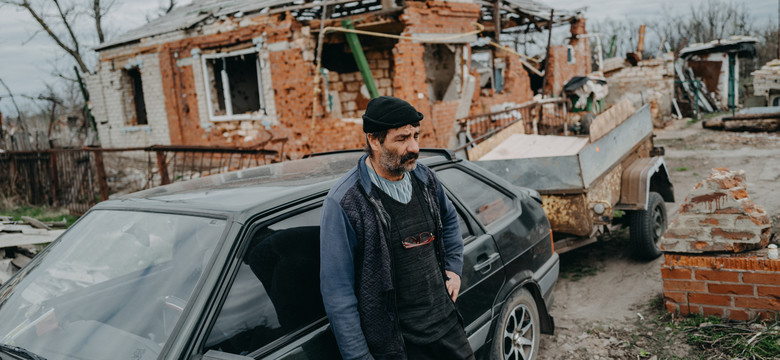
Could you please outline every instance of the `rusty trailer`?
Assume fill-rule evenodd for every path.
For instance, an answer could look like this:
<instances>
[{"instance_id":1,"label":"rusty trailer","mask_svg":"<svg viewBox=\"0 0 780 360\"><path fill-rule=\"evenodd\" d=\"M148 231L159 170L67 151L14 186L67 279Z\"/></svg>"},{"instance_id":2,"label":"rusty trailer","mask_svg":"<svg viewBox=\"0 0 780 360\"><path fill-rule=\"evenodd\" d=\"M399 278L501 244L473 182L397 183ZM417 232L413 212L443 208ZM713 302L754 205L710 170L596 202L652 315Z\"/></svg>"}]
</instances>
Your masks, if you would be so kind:
<instances>
[{"instance_id":1,"label":"rusty trailer","mask_svg":"<svg viewBox=\"0 0 780 360\"><path fill-rule=\"evenodd\" d=\"M568 129L563 129L564 135L545 135L518 133L501 136L503 141L489 145L490 149L478 149L480 145L470 144L461 148L460 154L518 186L533 189L540 193L544 208L554 233L556 251L560 253L594 242L602 234L623 225L631 225L632 252L640 258L651 259L661 254L658 244L667 224L665 202L674 202L673 187L662 155L664 149L653 147L652 123L649 106L645 105L636 112L628 102L620 104L598 116L591 125L589 135L568 134Z\"/></svg>"}]
</instances>

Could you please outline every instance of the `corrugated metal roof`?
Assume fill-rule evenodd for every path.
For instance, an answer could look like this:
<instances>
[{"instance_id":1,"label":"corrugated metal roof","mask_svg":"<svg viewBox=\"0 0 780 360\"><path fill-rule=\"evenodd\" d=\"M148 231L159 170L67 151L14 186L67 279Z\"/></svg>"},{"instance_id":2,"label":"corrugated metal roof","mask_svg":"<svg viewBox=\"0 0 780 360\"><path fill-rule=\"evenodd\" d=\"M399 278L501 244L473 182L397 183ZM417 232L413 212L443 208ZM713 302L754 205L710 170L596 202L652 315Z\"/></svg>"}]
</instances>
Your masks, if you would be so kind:
<instances>
[{"instance_id":1,"label":"corrugated metal roof","mask_svg":"<svg viewBox=\"0 0 780 360\"><path fill-rule=\"evenodd\" d=\"M283 0L195 0L190 4L174 9L169 13L153 20L146 24L123 34L117 38L99 45L94 49L98 51L119 45L136 41L148 37L188 29L209 18L218 18L222 16L230 16L238 13L247 14L268 12L286 8L299 8L305 4L309 9L298 9L293 15L305 20L319 17L320 9L317 5L325 3L338 5L337 15L346 16L368 11L381 10L381 0L357 0L353 1L335 0L294 1ZM503 14L511 13L520 14L536 18L542 21L549 21L551 7L532 0L504 0L502 4ZM555 9L554 23L568 22L574 17L580 15L583 10L567 11ZM482 1L474 1L484 7L492 6L490 2Z\"/></svg>"},{"instance_id":2,"label":"corrugated metal roof","mask_svg":"<svg viewBox=\"0 0 780 360\"><path fill-rule=\"evenodd\" d=\"M550 21L550 13L553 8L533 0L504 0L503 3L517 11L545 21ZM584 8L573 11L557 9L556 8L553 15L554 19L554 23L558 23L571 21L575 17L579 16L584 10Z\"/></svg>"},{"instance_id":3,"label":"corrugated metal roof","mask_svg":"<svg viewBox=\"0 0 780 360\"><path fill-rule=\"evenodd\" d=\"M684 59L696 55L711 53L726 52L726 53L733 52L743 54L754 55L756 50L754 45L758 42L758 38L747 36L732 36L728 39L722 39L716 40L706 43L699 43L693 44L684 48L680 51L680 57Z\"/></svg>"}]
</instances>

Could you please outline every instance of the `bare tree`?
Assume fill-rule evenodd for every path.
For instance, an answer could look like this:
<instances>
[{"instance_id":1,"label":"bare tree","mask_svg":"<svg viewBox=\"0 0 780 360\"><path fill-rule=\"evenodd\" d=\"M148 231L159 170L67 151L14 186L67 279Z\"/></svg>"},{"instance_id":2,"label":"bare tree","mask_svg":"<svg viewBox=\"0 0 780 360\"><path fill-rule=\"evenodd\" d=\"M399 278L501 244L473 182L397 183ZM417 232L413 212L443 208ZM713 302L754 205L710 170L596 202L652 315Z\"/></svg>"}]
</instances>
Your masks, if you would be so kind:
<instances>
[{"instance_id":1,"label":"bare tree","mask_svg":"<svg viewBox=\"0 0 780 360\"><path fill-rule=\"evenodd\" d=\"M648 38L645 48L649 55L654 55L658 48L664 46L660 43L662 39L674 50L678 49L687 38L688 44L709 42L718 39L727 38L732 35L758 35L758 30L754 26L755 19L751 17L744 3L721 0L701 1L691 6L687 11L675 11L668 7L662 7L660 16L654 20L648 19L642 19L653 36ZM620 20L609 20L593 23L593 31L603 34L603 40L608 42L614 34L617 38L618 49L616 56L622 57L625 52L632 51L636 48L636 36L639 25L636 19L625 18Z\"/></svg>"},{"instance_id":2,"label":"bare tree","mask_svg":"<svg viewBox=\"0 0 780 360\"><path fill-rule=\"evenodd\" d=\"M17 113L17 117L22 130L24 130L23 114L20 110L18 105L15 100L14 95L10 89L2 79L1 77L0 80L0 84L4 87L7 92L6 96L10 98L13 105ZM1 100L3 96L0 96Z\"/></svg>"}]
</instances>

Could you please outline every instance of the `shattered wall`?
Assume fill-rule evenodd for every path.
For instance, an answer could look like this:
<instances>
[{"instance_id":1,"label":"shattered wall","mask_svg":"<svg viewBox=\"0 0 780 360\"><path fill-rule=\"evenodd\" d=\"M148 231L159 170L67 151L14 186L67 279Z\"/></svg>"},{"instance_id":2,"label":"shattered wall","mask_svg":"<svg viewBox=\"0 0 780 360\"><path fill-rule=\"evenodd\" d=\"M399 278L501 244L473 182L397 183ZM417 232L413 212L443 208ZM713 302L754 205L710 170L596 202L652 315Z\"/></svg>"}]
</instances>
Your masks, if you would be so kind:
<instances>
[{"instance_id":1,"label":"shattered wall","mask_svg":"<svg viewBox=\"0 0 780 360\"><path fill-rule=\"evenodd\" d=\"M166 109L163 93L163 84L160 73L160 62L156 53L143 51L137 51L116 56L100 62L95 74L86 77L86 82L90 92L91 111L97 122L98 134L102 146L114 148L170 144ZM137 124L133 117L136 111L131 91L133 83L129 83L125 69L136 68L141 75L147 124Z\"/></svg>"},{"instance_id":2,"label":"shattered wall","mask_svg":"<svg viewBox=\"0 0 780 360\"><path fill-rule=\"evenodd\" d=\"M362 114L369 99L360 73L352 67L332 64L354 62L341 34L327 34L323 56L327 88L315 110L314 94L316 42L319 20L303 24L288 13L268 15L224 17L196 26L189 30L149 37L137 42L101 50L99 71L89 78L93 106L104 147L144 146L156 144L190 145L259 146L272 139L287 139L284 150L288 158L297 158L307 153L363 147ZM516 55L496 51L497 56L506 64L503 90L478 91L479 75L471 69L471 43L477 36L437 41L388 40L360 35L360 40L380 95L391 95L407 100L424 114L421 147L449 147L455 144L458 118L504 106L531 101L533 96L528 75ZM380 23L403 30L401 35L431 39L473 31L480 16L480 5L470 2L434 1L408 1L400 14L369 14L360 21ZM148 125L128 125L133 112L127 112L127 92L118 87L122 67L137 64L141 74ZM573 64L560 64L551 69L551 83L559 88L570 76L588 73L590 62L587 38L575 38L570 41L578 56ZM584 33L583 19L572 24L572 32ZM235 78L236 67L249 74L247 78ZM339 25L334 19L328 25Z\"/></svg>"},{"instance_id":3,"label":"shattered wall","mask_svg":"<svg viewBox=\"0 0 780 360\"><path fill-rule=\"evenodd\" d=\"M653 122L656 126L661 126L666 118L671 114L672 104L672 99L674 95L674 83L675 79L672 54L666 54L661 58L648 59L641 61L635 66L630 66L626 61L622 68L606 73L606 78L609 85L609 93L604 101L606 106L614 105L624 98L629 99L635 107L639 107L646 103L650 103Z\"/></svg>"},{"instance_id":4,"label":"shattered wall","mask_svg":"<svg viewBox=\"0 0 780 360\"><path fill-rule=\"evenodd\" d=\"M686 65L692 69L696 77L704 83L707 90L715 100L719 109L728 109L729 77L729 54L725 53L711 53L694 56L686 61ZM734 103L740 104L739 89L739 75L740 61L738 56L735 56L734 77L735 80L733 85Z\"/></svg>"},{"instance_id":5,"label":"shattered wall","mask_svg":"<svg viewBox=\"0 0 780 360\"><path fill-rule=\"evenodd\" d=\"M550 54L546 71L549 71L545 93L559 95L565 83L575 76L583 76L591 73L591 55L589 41L588 37L578 36L586 34L585 25L586 20L583 18L576 18L571 25L571 37L568 45L554 45L550 47Z\"/></svg>"}]
</instances>

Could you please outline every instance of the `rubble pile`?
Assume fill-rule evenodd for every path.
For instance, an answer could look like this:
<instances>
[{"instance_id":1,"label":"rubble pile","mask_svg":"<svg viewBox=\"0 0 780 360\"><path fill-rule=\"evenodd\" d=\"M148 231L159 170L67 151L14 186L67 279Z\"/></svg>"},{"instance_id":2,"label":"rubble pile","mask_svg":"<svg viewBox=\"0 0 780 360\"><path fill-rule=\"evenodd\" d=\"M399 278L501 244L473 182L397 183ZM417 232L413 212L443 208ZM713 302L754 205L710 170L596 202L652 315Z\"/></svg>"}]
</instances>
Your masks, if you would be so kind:
<instances>
[{"instance_id":1,"label":"rubble pile","mask_svg":"<svg viewBox=\"0 0 780 360\"><path fill-rule=\"evenodd\" d=\"M761 69L755 71L750 74L753 76L753 81L754 95L763 96L769 96L771 91L769 90L780 90L780 59L775 59L762 66Z\"/></svg>"},{"instance_id":2,"label":"rubble pile","mask_svg":"<svg viewBox=\"0 0 780 360\"><path fill-rule=\"evenodd\" d=\"M23 216L21 221L15 221L12 217L0 215L0 284L5 283L13 274L24 266L36 255L40 248L36 245L52 242L62 233L67 225L65 218L57 222L42 222L34 218Z\"/></svg>"},{"instance_id":3,"label":"rubble pile","mask_svg":"<svg viewBox=\"0 0 780 360\"><path fill-rule=\"evenodd\" d=\"M665 233L662 242L662 248L667 252L697 253L710 252L738 252L766 247L770 239L770 218L764 209L753 202L748 196L744 171L730 171L724 168L715 168L710 176L698 183L681 205L678 217Z\"/></svg>"}]
</instances>

